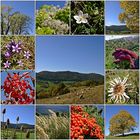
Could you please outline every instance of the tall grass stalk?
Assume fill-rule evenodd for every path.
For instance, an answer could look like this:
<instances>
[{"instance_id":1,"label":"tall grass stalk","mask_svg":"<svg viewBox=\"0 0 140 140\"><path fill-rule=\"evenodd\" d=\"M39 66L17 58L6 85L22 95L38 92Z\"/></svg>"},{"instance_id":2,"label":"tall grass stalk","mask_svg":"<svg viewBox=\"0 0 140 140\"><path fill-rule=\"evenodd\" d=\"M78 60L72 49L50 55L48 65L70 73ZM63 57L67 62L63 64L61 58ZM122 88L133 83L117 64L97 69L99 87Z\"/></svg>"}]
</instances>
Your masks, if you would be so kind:
<instances>
[{"instance_id":1,"label":"tall grass stalk","mask_svg":"<svg viewBox=\"0 0 140 140\"><path fill-rule=\"evenodd\" d=\"M39 115L41 116L36 116L36 120L37 122L36 126L37 136L38 139L68 139L69 137L69 120L68 116L58 116L52 111L51 110L51 115L49 116Z\"/></svg>"}]
</instances>

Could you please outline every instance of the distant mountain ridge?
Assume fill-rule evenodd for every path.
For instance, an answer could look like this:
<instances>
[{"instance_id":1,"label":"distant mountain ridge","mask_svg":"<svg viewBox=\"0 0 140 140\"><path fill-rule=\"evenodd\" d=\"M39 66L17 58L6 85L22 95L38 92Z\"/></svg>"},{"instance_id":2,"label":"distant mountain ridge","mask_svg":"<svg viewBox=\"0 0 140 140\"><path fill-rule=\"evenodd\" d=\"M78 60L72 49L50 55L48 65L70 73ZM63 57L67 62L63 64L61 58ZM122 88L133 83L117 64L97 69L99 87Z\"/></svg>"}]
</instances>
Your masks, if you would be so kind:
<instances>
[{"instance_id":1,"label":"distant mountain ridge","mask_svg":"<svg viewBox=\"0 0 140 140\"><path fill-rule=\"evenodd\" d=\"M112 25L110 26L106 26L106 30L109 31L131 31L125 26L127 25Z\"/></svg>"},{"instance_id":2,"label":"distant mountain ridge","mask_svg":"<svg viewBox=\"0 0 140 140\"><path fill-rule=\"evenodd\" d=\"M104 76L100 74L92 73L86 73L88 74L76 72L66 71L61 71L55 72L47 71L43 71L36 74L37 78L38 81L42 80L45 81L43 80L48 81L80 81L89 80L102 81L104 80Z\"/></svg>"},{"instance_id":3,"label":"distant mountain ridge","mask_svg":"<svg viewBox=\"0 0 140 140\"><path fill-rule=\"evenodd\" d=\"M133 36L123 37L122 35L122 38L116 38L108 40L107 39L108 43L110 41L117 41L115 40L120 41L134 41L138 43L139 43L139 36Z\"/></svg>"},{"instance_id":4,"label":"distant mountain ridge","mask_svg":"<svg viewBox=\"0 0 140 140\"><path fill-rule=\"evenodd\" d=\"M22 126L26 127L26 129L34 129L34 125L23 123L19 123L17 127L19 130L21 127ZM16 128L16 124L12 123L10 123L8 127L9 128ZM5 122L1 122L1 126L5 125L7 123Z\"/></svg>"}]
</instances>

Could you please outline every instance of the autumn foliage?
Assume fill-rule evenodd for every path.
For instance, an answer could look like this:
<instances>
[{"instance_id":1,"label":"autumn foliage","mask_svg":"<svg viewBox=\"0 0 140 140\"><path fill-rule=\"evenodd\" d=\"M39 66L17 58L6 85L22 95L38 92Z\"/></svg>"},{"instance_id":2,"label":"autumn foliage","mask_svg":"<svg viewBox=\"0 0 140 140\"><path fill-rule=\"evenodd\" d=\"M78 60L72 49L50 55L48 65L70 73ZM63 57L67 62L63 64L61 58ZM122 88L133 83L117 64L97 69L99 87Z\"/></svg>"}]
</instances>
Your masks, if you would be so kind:
<instances>
[{"instance_id":1,"label":"autumn foliage","mask_svg":"<svg viewBox=\"0 0 140 140\"><path fill-rule=\"evenodd\" d=\"M120 2L120 6L123 10L123 11L121 14L120 12L119 19L122 23L126 23L126 25L131 31L136 32L138 33L139 31L139 1L122 1Z\"/></svg>"},{"instance_id":2,"label":"autumn foliage","mask_svg":"<svg viewBox=\"0 0 140 140\"><path fill-rule=\"evenodd\" d=\"M12 74L8 72L7 71L7 75L2 86L1 87L4 92L4 94L6 98L6 100L2 103L9 104L29 104L34 103L35 92L34 85L34 79L30 74L30 72L25 72L21 74L17 73L15 73L13 72Z\"/></svg>"},{"instance_id":3,"label":"autumn foliage","mask_svg":"<svg viewBox=\"0 0 140 140\"><path fill-rule=\"evenodd\" d=\"M116 135L120 134L124 135L125 133L134 131L134 130L136 126L136 122L133 116L128 112L124 110L121 110L120 112L112 117L110 121L110 125L109 129L110 131L110 135Z\"/></svg>"},{"instance_id":4,"label":"autumn foliage","mask_svg":"<svg viewBox=\"0 0 140 140\"><path fill-rule=\"evenodd\" d=\"M104 133L103 135L101 126L98 125L96 120L95 118L90 116L89 113L85 112L83 108L84 107L78 106L71 106L71 139L103 139L104 137Z\"/></svg>"}]
</instances>

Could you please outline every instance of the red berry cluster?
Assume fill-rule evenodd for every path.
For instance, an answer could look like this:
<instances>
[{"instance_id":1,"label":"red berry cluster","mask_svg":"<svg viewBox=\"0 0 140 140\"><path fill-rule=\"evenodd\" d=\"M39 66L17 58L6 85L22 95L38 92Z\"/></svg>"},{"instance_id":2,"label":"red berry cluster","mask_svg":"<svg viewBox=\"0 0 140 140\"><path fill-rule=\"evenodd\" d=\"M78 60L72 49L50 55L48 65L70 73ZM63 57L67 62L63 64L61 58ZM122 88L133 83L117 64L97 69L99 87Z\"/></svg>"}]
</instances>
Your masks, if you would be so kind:
<instances>
[{"instance_id":1,"label":"red berry cluster","mask_svg":"<svg viewBox=\"0 0 140 140\"><path fill-rule=\"evenodd\" d=\"M91 117L90 116L87 112L85 112L81 106L72 106L71 109L71 139L103 139L104 137L104 133L103 135L102 130L101 128L97 123L95 118Z\"/></svg>"},{"instance_id":2,"label":"red berry cluster","mask_svg":"<svg viewBox=\"0 0 140 140\"><path fill-rule=\"evenodd\" d=\"M30 72L24 72L24 73L20 75L19 73L12 73L14 74L7 73L7 77L5 78L4 83L2 86L2 88L4 91L4 95L5 95L7 99L2 103L7 104L29 104L34 103L35 92L34 87L34 78L30 76ZM32 83L33 85L33 86L31 85Z\"/></svg>"}]
</instances>

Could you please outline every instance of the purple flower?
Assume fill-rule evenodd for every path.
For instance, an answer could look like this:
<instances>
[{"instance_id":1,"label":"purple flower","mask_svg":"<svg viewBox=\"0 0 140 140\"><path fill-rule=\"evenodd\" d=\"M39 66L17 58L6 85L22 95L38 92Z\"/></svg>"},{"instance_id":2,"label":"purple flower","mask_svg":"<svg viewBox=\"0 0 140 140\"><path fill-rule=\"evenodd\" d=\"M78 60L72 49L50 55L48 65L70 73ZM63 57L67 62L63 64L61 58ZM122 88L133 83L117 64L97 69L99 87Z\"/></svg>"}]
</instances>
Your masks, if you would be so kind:
<instances>
[{"instance_id":1,"label":"purple flower","mask_svg":"<svg viewBox=\"0 0 140 140\"><path fill-rule=\"evenodd\" d=\"M19 44L15 44L17 45L13 45L12 48L12 52L16 52L19 53L21 49L19 46Z\"/></svg>"},{"instance_id":2,"label":"purple flower","mask_svg":"<svg viewBox=\"0 0 140 140\"><path fill-rule=\"evenodd\" d=\"M11 63L8 62L8 60L4 63L2 64L4 64L4 68L9 68L11 64Z\"/></svg>"},{"instance_id":3,"label":"purple flower","mask_svg":"<svg viewBox=\"0 0 140 140\"><path fill-rule=\"evenodd\" d=\"M11 53L8 51L6 52L5 53L5 57L7 58L11 57Z\"/></svg>"},{"instance_id":4,"label":"purple flower","mask_svg":"<svg viewBox=\"0 0 140 140\"><path fill-rule=\"evenodd\" d=\"M20 65L18 66L23 66L23 63L20 59L17 63Z\"/></svg>"},{"instance_id":5,"label":"purple flower","mask_svg":"<svg viewBox=\"0 0 140 140\"><path fill-rule=\"evenodd\" d=\"M24 55L28 60L30 56L31 56L29 51L24 51Z\"/></svg>"},{"instance_id":6,"label":"purple flower","mask_svg":"<svg viewBox=\"0 0 140 140\"><path fill-rule=\"evenodd\" d=\"M6 47L9 51L11 49L11 45L9 43L7 46L6 44Z\"/></svg>"}]
</instances>

